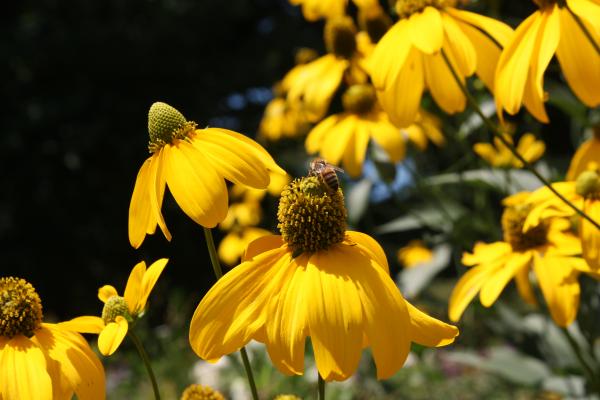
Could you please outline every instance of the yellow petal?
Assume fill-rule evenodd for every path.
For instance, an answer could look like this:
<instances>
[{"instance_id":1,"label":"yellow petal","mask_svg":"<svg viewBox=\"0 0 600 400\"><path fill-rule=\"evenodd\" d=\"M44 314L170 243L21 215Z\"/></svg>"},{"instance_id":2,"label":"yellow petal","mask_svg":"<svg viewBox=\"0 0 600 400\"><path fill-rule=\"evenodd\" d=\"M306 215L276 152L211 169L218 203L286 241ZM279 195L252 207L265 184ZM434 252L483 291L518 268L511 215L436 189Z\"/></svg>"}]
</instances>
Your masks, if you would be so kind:
<instances>
[{"instance_id":1,"label":"yellow petal","mask_svg":"<svg viewBox=\"0 0 600 400\"><path fill-rule=\"evenodd\" d=\"M479 264L492 262L503 259L512 252L511 245L505 242L485 243L479 242L475 244L473 253L464 253L462 259L462 263L467 266L471 266Z\"/></svg>"},{"instance_id":2,"label":"yellow petal","mask_svg":"<svg viewBox=\"0 0 600 400\"><path fill-rule=\"evenodd\" d=\"M52 385L51 379L46 369L46 361L42 350L31 340L22 335L17 335L6 342L0 349L0 383L0 398L7 400L51 400L53 396Z\"/></svg>"},{"instance_id":3,"label":"yellow petal","mask_svg":"<svg viewBox=\"0 0 600 400\"><path fill-rule=\"evenodd\" d=\"M141 286L143 277L146 271L146 265L144 261L142 261L135 265L130 274L127 283L124 294L124 298L128 306L129 312L133 315L139 312L140 310L138 302L139 302L141 291Z\"/></svg>"},{"instance_id":4,"label":"yellow petal","mask_svg":"<svg viewBox=\"0 0 600 400\"><path fill-rule=\"evenodd\" d=\"M486 282L490 274L494 272L495 268L490 268L486 266L476 266L467 271L459 280L453 290L449 302L449 319L454 322L458 321L466 308L481 288Z\"/></svg>"},{"instance_id":5,"label":"yellow petal","mask_svg":"<svg viewBox=\"0 0 600 400\"><path fill-rule=\"evenodd\" d=\"M422 345L432 347L438 347L447 345L454 342L459 333L458 328L452 325L447 324L428 315L422 312L408 302L406 304L410 317L410 322L411 340Z\"/></svg>"},{"instance_id":6,"label":"yellow petal","mask_svg":"<svg viewBox=\"0 0 600 400\"><path fill-rule=\"evenodd\" d=\"M473 147L474 152L477 154L489 164L493 166L497 166L496 161L498 152L495 147L488 143L476 143Z\"/></svg>"},{"instance_id":7,"label":"yellow petal","mask_svg":"<svg viewBox=\"0 0 600 400\"><path fill-rule=\"evenodd\" d=\"M591 268L599 272L600 272L600 231L588 221L582 218L580 219L580 233L583 255L583 256ZM594 199L590 199L585 201L584 211L592 218L596 221L600 221L600 201Z\"/></svg>"},{"instance_id":8,"label":"yellow petal","mask_svg":"<svg viewBox=\"0 0 600 400\"><path fill-rule=\"evenodd\" d=\"M357 128L357 115L345 114L336 125L331 127L329 132L324 137L320 152L320 155L330 163L336 165L340 165L341 162L349 148L353 139L354 132Z\"/></svg>"},{"instance_id":9,"label":"yellow petal","mask_svg":"<svg viewBox=\"0 0 600 400\"><path fill-rule=\"evenodd\" d=\"M98 292L98 297L102 302L106 303L110 298L114 296L118 296L117 290L112 286L110 285L105 285L99 289Z\"/></svg>"},{"instance_id":10,"label":"yellow petal","mask_svg":"<svg viewBox=\"0 0 600 400\"><path fill-rule=\"evenodd\" d=\"M586 22L592 26L588 25L587 27L589 32L590 28L597 30L595 34L600 35L600 2L597 0L567 0L567 4L570 10L581 18ZM599 43L598 38L596 38L596 43Z\"/></svg>"},{"instance_id":11,"label":"yellow petal","mask_svg":"<svg viewBox=\"0 0 600 400\"><path fill-rule=\"evenodd\" d=\"M84 338L79 334L62 329L61 325L49 324L43 324L42 328L35 332L35 338L46 351L48 358L48 365L53 378L53 385L59 385L64 387L60 391L72 393L74 391L79 399L101 400L105 399L105 379L104 370L101 363Z\"/></svg>"},{"instance_id":12,"label":"yellow petal","mask_svg":"<svg viewBox=\"0 0 600 400\"><path fill-rule=\"evenodd\" d=\"M143 277L141 285L140 296L138 302L138 310L145 310L147 300L152 290L165 267L169 259L163 258L156 261L148 268Z\"/></svg>"},{"instance_id":13,"label":"yellow petal","mask_svg":"<svg viewBox=\"0 0 600 400\"><path fill-rule=\"evenodd\" d=\"M328 117L315 126L308 134L305 142L305 146L307 153L312 154L320 151L331 129L338 123L340 119L340 115L333 115Z\"/></svg>"},{"instance_id":14,"label":"yellow petal","mask_svg":"<svg viewBox=\"0 0 600 400\"><path fill-rule=\"evenodd\" d=\"M152 208L149 200L150 174L150 170L151 158L148 158L143 164L138 173L135 184L129 208L128 229L130 244L136 249L140 247L145 237L148 230L154 232L157 222L153 218Z\"/></svg>"},{"instance_id":15,"label":"yellow petal","mask_svg":"<svg viewBox=\"0 0 600 400\"><path fill-rule=\"evenodd\" d=\"M522 269L528 269L531 261L532 253L529 251L521 253L513 253L507 261L487 277L487 281L482 286L480 292L480 300L482 305L489 308L496 300L504 288L513 277Z\"/></svg>"},{"instance_id":16,"label":"yellow petal","mask_svg":"<svg viewBox=\"0 0 600 400\"><path fill-rule=\"evenodd\" d=\"M380 244L374 239L370 236L364 233L356 231L346 231L346 237L351 241L346 244L351 245L356 243L362 246L365 250L369 252L379 266L383 268L385 272L389 274L389 268L386 255Z\"/></svg>"},{"instance_id":17,"label":"yellow petal","mask_svg":"<svg viewBox=\"0 0 600 400\"><path fill-rule=\"evenodd\" d=\"M362 174L362 168L366 153L369 140L368 122L365 121L359 118L356 121L353 132L348 141L343 154L343 163L345 171L351 177L356 178Z\"/></svg>"},{"instance_id":18,"label":"yellow petal","mask_svg":"<svg viewBox=\"0 0 600 400\"><path fill-rule=\"evenodd\" d=\"M528 304L533 305L537 305L537 301L529 277L530 268L523 268L517 272L515 276L515 280L518 291L520 295Z\"/></svg>"},{"instance_id":19,"label":"yellow petal","mask_svg":"<svg viewBox=\"0 0 600 400\"><path fill-rule=\"evenodd\" d=\"M167 240L170 241L172 237L170 232L167 227L161 210L166 185L165 168L165 146L154 154L151 159L149 192L151 208L153 209L154 216L150 220L149 224L157 223ZM155 225L149 225L147 233L153 233L155 229Z\"/></svg>"},{"instance_id":20,"label":"yellow petal","mask_svg":"<svg viewBox=\"0 0 600 400\"><path fill-rule=\"evenodd\" d=\"M369 67L374 86L379 90L387 91L394 83L398 74L402 69L411 49L411 42L408 38L408 22L405 18L395 24L392 28L390 28L377 44L372 54L368 60Z\"/></svg>"},{"instance_id":21,"label":"yellow petal","mask_svg":"<svg viewBox=\"0 0 600 400\"><path fill-rule=\"evenodd\" d=\"M408 30L412 44L422 52L430 55L440 50L442 46L444 35L442 20L440 13L435 7L427 6L422 12L418 12L411 15L408 20Z\"/></svg>"},{"instance_id":22,"label":"yellow petal","mask_svg":"<svg viewBox=\"0 0 600 400\"><path fill-rule=\"evenodd\" d=\"M80 316L67 321L57 324L60 328L77 332L82 333L88 333L99 334L103 329L105 325L103 320L99 317L91 316Z\"/></svg>"},{"instance_id":23,"label":"yellow petal","mask_svg":"<svg viewBox=\"0 0 600 400\"><path fill-rule=\"evenodd\" d=\"M227 214L228 198L225 181L204 158L202 153L197 150L194 146L184 141L179 141L174 145L166 145L163 149L164 153L165 169L167 184L177 203L185 213L197 223L208 228L212 228L225 218Z\"/></svg>"},{"instance_id":24,"label":"yellow petal","mask_svg":"<svg viewBox=\"0 0 600 400\"><path fill-rule=\"evenodd\" d=\"M462 31L457 23L454 19L445 13L441 13L445 34L445 49L452 54L457 66L459 74L463 76L471 76L475 71L478 62L474 47L469 37Z\"/></svg>"},{"instance_id":25,"label":"yellow petal","mask_svg":"<svg viewBox=\"0 0 600 400\"><path fill-rule=\"evenodd\" d=\"M276 248L282 247L284 244L282 237L279 235L270 235L268 236L261 237L251 242L248 246L242 258L242 261L247 261L252 259L256 256L260 254Z\"/></svg>"},{"instance_id":26,"label":"yellow petal","mask_svg":"<svg viewBox=\"0 0 600 400\"><path fill-rule=\"evenodd\" d=\"M466 105L466 98L463 93L452 74L448 66L440 53L428 56L424 56L424 64L426 84L437 104L446 112L450 114L463 111ZM452 54L446 50L446 54L454 70L460 75L460 72ZM461 81L464 85L464 77L461 76Z\"/></svg>"},{"instance_id":27,"label":"yellow petal","mask_svg":"<svg viewBox=\"0 0 600 400\"><path fill-rule=\"evenodd\" d=\"M108 323L99 335L98 340L98 346L100 353L106 356L109 356L117 350L128 331L128 323L123 317L117 316L114 322Z\"/></svg>"},{"instance_id":28,"label":"yellow petal","mask_svg":"<svg viewBox=\"0 0 600 400\"><path fill-rule=\"evenodd\" d=\"M387 116L384 117L385 113L380 113L376 121L371 122L368 124L369 134L377 144L385 151L392 162L396 163L404 158L406 151L405 141L400 132L399 129L387 121Z\"/></svg>"},{"instance_id":29,"label":"yellow petal","mask_svg":"<svg viewBox=\"0 0 600 400\"><path fill-rule=\"evenodd\" d=\"M242 239L238 233L234 232L230 232L223 238L219 244L218 249L218 254L221 261L228 265L232 265L236 264L245 250L244 245Z\"/></svg>"},{"instance_id":30,"label":"yellow petal","mask_svg":"<svg viewBox=\"0 0 600 400\"><path fill-rule=\"evenodd\" d=\"M600 140L594 137L582 143L575 153L571 161L565 180L570 181L576 180L580 173L586 171L592 163L600 166Z\"/></svg>"}]
</instances>

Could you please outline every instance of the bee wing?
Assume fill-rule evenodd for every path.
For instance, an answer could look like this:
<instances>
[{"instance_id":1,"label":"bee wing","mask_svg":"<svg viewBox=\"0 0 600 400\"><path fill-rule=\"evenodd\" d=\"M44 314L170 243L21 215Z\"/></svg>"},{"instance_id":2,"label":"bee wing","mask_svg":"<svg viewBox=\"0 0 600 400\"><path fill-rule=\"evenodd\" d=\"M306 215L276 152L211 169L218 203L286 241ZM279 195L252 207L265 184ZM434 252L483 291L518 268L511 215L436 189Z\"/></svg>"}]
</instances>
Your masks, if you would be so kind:
<instances>
[{"instance_id":1,"label":"bee wing","mask_svg":"<svg viewBox=\"0 0 600 400\"><path fill-rule=\"evenodd\" d=\"M345 173L345 171L343 169L336 166L334 166L330 164L329 163L330 167L331 167L336 171L338 172Z\"/></svg>"}]
</instances>

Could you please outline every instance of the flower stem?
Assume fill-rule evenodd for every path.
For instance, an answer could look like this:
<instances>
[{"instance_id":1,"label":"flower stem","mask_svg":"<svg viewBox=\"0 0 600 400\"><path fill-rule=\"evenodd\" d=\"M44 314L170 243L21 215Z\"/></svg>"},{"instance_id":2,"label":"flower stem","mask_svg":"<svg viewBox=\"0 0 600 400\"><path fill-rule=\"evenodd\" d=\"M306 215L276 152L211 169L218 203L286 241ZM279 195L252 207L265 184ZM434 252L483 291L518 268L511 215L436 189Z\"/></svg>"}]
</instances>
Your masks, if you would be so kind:
<instances>
[{"instance_id":1,"label":"flower stem","mask_svg":"<svg viewBox=\"0 0 600 400\"><path fill-rule=\"evenodd\" d=\"M566 7L569 12L586 37L599 55L600 55L600 44L597 43L587 28L584 24L580 17L576 14L567 6L568 7Z\"/></svg>"},{"instance_id":2,"label":"flower stem","mask_svg":"<svg viewBox=\"0 0 600 400\"><path fill-rule=\"evenodd\" d=\"M568 341L571 347L589 380L590 384L592 384L594 392L600 394L600 383L597 379L597 376L592 368L585 359L583 355L582 351L579 345L575 339L571 334L568 329L563 327L561 329Z\"/></svg>"},{"instance_id":3,"label":"flower stem","mask_svg":"<svg viewBox=\"0 0 600 400\"><path fill-rule=\"evenodd\" d=\"M211 229L209 228L203 227L211 262L217 280L223 276L222 269L218 257L217 251L214 242ZM252 394L253 400L257 400L259 399L257 390L253 374L245 347L241 347L240 351L245 370L249 384Z\"/></svg>"},{"instance_id":4,"label":"flower stem","mask_svg":"<svg viewBox=\"0 0 600 400\"><path fill-rule=\"evenodd\" d=\"M497 126L487 117L483 113L481 109L460 78L450 62L444 50L442 48L441 53L457 84L466 97L470 105L483 121L486 127L492 132L495 137L499 139L524 166L526 168L555 195L568 206L583 218L584 218L600 230L600 224L593 219L567 199L553 187L551 183L538 172L517 150L512 143L507 140Z\"/></svg>"},{"instance_id":5,"label":"flower stem","mask_svg":"<svg viewBox=\"0 0 600 400\"><path fill-rule=\"evenodd\" d=\"M134 332L130 328L127 333L129 337L130 337L143 361L147 371L153 387L154 395L156 400L160 400L160 395L158 387L158 384L153 371L148 354L146 352L140 340Z\"/></svg>"},{"instance_id":6,"label":"flower stem","mask_svg":"<svg viewBox=\"0 0 600 400\"><path fill-rule=\"evenodd\" d=\"M319 372L317 372L318 374L318 400L325 400L325 382L321 376Z\"/></svg>"}]
</instances>

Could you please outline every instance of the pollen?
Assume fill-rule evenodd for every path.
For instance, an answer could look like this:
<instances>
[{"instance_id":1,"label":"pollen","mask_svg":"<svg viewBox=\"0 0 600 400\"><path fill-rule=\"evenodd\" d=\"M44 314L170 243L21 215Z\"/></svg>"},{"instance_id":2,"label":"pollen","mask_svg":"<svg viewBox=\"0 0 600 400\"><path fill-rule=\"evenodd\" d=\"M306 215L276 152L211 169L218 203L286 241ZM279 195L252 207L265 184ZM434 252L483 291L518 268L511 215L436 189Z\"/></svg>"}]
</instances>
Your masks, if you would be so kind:
<instances>
[{"instance_id":1,"label":"pollen","mask_svg":"<svg viewBox=\"0 0 600 400\"><path fill-rule=\"evenodd\" d=\"M547 224L543 222L523 233L523 227L528 214L529 214L531 207L527 205L518 205L506 208L502 216L502 225L504 237L504 241L510 244L514 251L525 251L543 245L547 243L547 238L548 228Z\"/></svg>"},{"instance_id":2,"label":"pollen","mask_svg":"<svg viewBox=\"0 0 600 400\"><path fill-rule=\"evenodd\" d=\"M340 17L329 20L326 24L324 31L324 38L326 47L328 52L347 59L351 59L356 50L357 46L355 36L357 32L356 27L353 21L350 17Z\"/></svg>"},{"instance_id":3,"label":"pollen","mask_svg":"<svg viewBox=\"0 0 600 400\"><path fill-rule=\"evenodd\" d=\"M11 277L2 277L0 280L0 337L12 338L17 335L21 334L27 337L33 336L35 330L39 328L42 320L42 309L41 300L32 285L23 279Z\"/></svg>"},{"instance_id":4,"label":"pollen","mask_svg":"<svg viewBox=\"0 0 600 400\"><path fill-rule=\"evenodd\" d=\"M346 228L346 212L342 190L338 188L336 192L330 193L319 177L311 176L292 181L282 192L278 212L278 225L284 241L291 247L296 255L305 252L311 253L326 249L344 240Z\"/></svg>"},{"instance_id":5,"label":"pollen","mask_svg":"<svg viewBox=\"0 0 600 400\"><path fill-rule=\"evenodd\" d=\"M115 321L117 316L121 316L125 318L128 322L132 322L133 318L131 317L127 303L123 297L119 296L111 296L106 302L102 311L102 318L106 324L110 323Z\"/></svg>"},{"instance_id":6,"label":"pollen","mask_svg":"<svg viewBox=\"0 0 600 400\"><path fill-rule=\"evenodd\" d=\"M407 18L416 13L423 11L426 7L430 6L441 9L447 7L454 7L456 4L456 0L397 0L395 7L397 13L400 18Z\"/></svg>"},{"instance_id":7,"label":"pollen","mask_svg":"<svg viewBox=\"0 0 600 400\"><path fill-rule=\"evenodd\" d=\"M148 114L149 147L149 151L153 153L161 148L166 144L170 144L176 139L184 139L194 132L196 127L196 123L189 121L175 108L165 103L159 102L154 102L150 108Z\"/></svg>"},{"instance_id":8,"label":"pollen","mask_svg":"<svg viewBox=\"0 0 600 400\"><path fill-rule=\"evenodd\" d=\"M181 397L181 400L225 400L224 396L219 392L215 390L210 387L197 384L192 384L187 387L184 391Z\"/></svg>"},{"instance_id":9,"label":"pollen","mask_svg":"<svg viewBox=\"0 0 600 400\"><path fill-rule=\"evenodd\" d=\"M374 106L376 103L376 95L373 86L369 84L357 84L349 87L342 96L342 103L345 110L352 113L359 114L366 114L373 110Z\"/></svg>"},{"instance_id":10,"label":"pollen","mask_svg":"<svg viewBox=\"0 0 600 400\"><path fill-rule=\"evenodd\" d=\"M588 170L581 173L578 177L575 185L576 193L586 198L592 198L596 199L600 198L600 178L597 172L592 170Z\"/></svg>"}]
</instances>

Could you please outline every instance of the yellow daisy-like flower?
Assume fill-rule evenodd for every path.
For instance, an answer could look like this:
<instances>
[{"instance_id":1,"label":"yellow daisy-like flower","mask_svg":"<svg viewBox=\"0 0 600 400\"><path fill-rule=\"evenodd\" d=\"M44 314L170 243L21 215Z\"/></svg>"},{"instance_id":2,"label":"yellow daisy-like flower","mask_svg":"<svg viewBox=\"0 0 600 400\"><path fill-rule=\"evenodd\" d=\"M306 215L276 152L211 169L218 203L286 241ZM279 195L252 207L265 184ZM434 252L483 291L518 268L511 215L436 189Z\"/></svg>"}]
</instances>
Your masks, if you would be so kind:
<instances>
[{"instance_id":1,"label":"yellow daisy-like flower","mask_svg":"<svg viewBox=\"0 0 600 400\"><path fill-rule=\"evenodd\" d=\"M266 188L269 183L269 171L285 173L274 161L267 151L248 137L232 131L216 128L196 129L196 124L188 121L174 108L164 103L154 103L150 109L148 119L150 142L149 146L152 156L145 161L138 173L130 204L129 215L129 241L134 248L141 246L146 234L153 234L158 224L167 239L172 239L162 215L161 208L166 185L183 211L198 224L210 228L215 226L227 216L228 198L225 179L235 183L257 188Z\"/></svg>"},{"instance_id":2,"label":"yellow daisy-like flower","mask_svg":"<svg viewBox=\"0 0 600 400\"><path fill-rule=\"evenodd\" d=\"M0 400L70 400L75 393L80 400L103 400L105 396L105 378L103 366L84 338L79 334L63 328L60 324L43 323L41 300L31 284L22 279L11 277L1 277L0 282Z\"/></svg>"},{"instance_id":3,"label":"yellow daisy-like flower","mask_svg":"<svg viewBox=\"0 0 600 400\"><path fill-rule=\"evenodd\" d=\"M198 384L192 384L187 387L182 394L181 400L225 400L225 397L219 392L211 388L211 387Z\"/></svg>"},{"instance_id":4,"label":"yellow daisy-like flower","mask_svg":"<svg viewBox=\"0 0 600 400\"><path fill-rule=\"evenodd\" d=\"M98 348L103 355L108 356L112 354L118 349L129 329L129 325L135 322L145 311L148 297L168 261L167 259L159 259L147 269L144 261L138 263L131 271L123 296L119 296L117 291L112 285L105 285L98 290L98 297L104 304L101 318L94 316L86 316L78 317L60 324L64 328L83 333L99 334L98 341Z\"/></svg>"},{"instance_id":5,"label":"yellow daisy-like flower","mask_svg":"<svg viewBox=\"0 0 600 400\"><path fill-rule=\"evenodd\" d=\"M473 253L464 253L462 263L471 269L460 278L451 295L449 303L449 316L452 321L458 321L466 308L478 292L482 306L490 307L497 299L507 284L514 278L521 297L530 304L536 304L535 296L529 278L530 270L534 273L552 317L557 324L564 327L570 324L576 318L579 302L580 288L577 280L580 269L585 266L585 261L577 256L581 253L581 243L570 231L570 224L568 220L555 218L526 231L523 228L531 206L526 204L507 207L502 217L502 224L505 240L489 244L479 243L475 245Z\"/></svg>"},{"instance_id":6,"label":"yellow daisy-like flower","mask_svg":"<svg viewBox=\"0 0 600 400\"><path fill-rule=\"evenodd\" d=\"M511 37L512 29L503 23L487 17L454 8L455 0L397 0L395 7L400 19L384 36L378 43L369 61L369 70L383 108L390 116L392 122L401 127L410 126L418 112L423 91L428 89L436 103L449 114L465 110L466 98L453 76L443 57L442 52L446 55L454 69L463 79L476 73L489 89L494 87L494 73L501 50Z\"/></svg>"},{"instance_id":7,"label":"yellow daisy-like flower","mask_svg":"<svg viewBox=\"0 0 600 400\"><path fill-rule=\"evenodd\" d=\"M289 104L302 110L309 121L315 122L323 118L336 91L344 79L349 84L364 83L368 80L364 67L364 58L358 46L356 28L353 21L350 17L341 17L329 20L325 26L324 40L329 53L305 65L298 66L284 78L283 85L289 89L287 97Z\"/></svg>"},{"instance_id":8,"label":"yellow daisy-like flower","mask_svg":"<svg viewBox=\"0 0 600 400\"><path fill-rule=\"evenodd\" d=\"M363 347L370 347L377 367L377 378L388 378L401 368L408 354L411 341L428 346L441 346L451 343L458 334L457 328L430 317L406 302L390 277L386 257L378 243L366 234L345 230L345 209L341 190L332 193L316 176L293 181L282 194L278 214L281 236L267 236L252 242L246 251L242 263L223 276L209 291L197 307L190 326L190 342L193 349L201 358L212 361L237 350L253 339L265 343L271 359L279 370L288 375L303 374L305 341L310 336L319 373L326 381L347 379L356 371Z\"/></svg>"},{"instance_id":9,"label":"yellow daisy-like flower","mask_svg":"<svg viewBox=\"0 0 600 400\"><path fill-rule=\"evenodd\" d=\"M445 145L445 138L441 130L441 120L434 115L422 109L417 114L414 123L403 129L407 136L408 140L412 142L420 151L426 151L429 141L439 147Z\"/></svg>"},{"instance_id":10,"label":"yellow daisy-like flower","mask_svg":"<svg viewBox=\"0 0 600 400\"><path fill-rule=\"evenodd\" d=\"M575 153L571 161L566 177L566 181L573 181L583 172L587 170L596 170L600 169L600 125L594 127L594 134L590 139L581 144Z\"/></svg>"},{"instance_id":11,"label":"yellow daisy-like flower","mask_svg":"<svg viewBox=\"0 0 600 400\"><path fill-rule=\"evenodd\" d=\"M330 116L317 125L308 135L305 144L308 153L318 153L330 163L336 165L342 164L346 172L352 177L360 176L370 138L374 140L387 154L391 161L395 163L403 159L405 155L405 141L398 128L389 121L387 114L378 107L374 88L369 84L352 85L344 94L342 100L345 109L344 113Z\"/></svg>"},{"instance_id":12,"label":"yellow daisy-like flower","mask_svg":"<svg viewBox=\"0 0 600 400\"><path fill-rule=\"evenodd\" d=\"M426 246L422 240L411 240L407 245L403 247L398 250L397 255L398 260L403 266L407 268L411 268L420 264L425 263L429 261L433 258L433 254L431 250Z\"/></svg>"},{"instance_id":13,"label":"yellow daisy-like flower","mask_svg":"<svg viewBox=\"0 0 600 400\"><path fill-rule=\"evenodd\" d=\"M290 3L294 5L301 5L304 18L309 21L316 21L323 18L331 19L344 16L348 0L290 0ZM375 9L380 6L378 0L353 0L353 3L357 5L361 9Z\"/></svg>"},{"instance_id":14,"label":"yellow daisy-like flower","mask_svg":"<svg viewBox=\"0 0 600 400\"><path fill-rule=\"evenodd\" d=\"M501 117L503 109L512 115L517 113L523 104L534 117L543 122L549 122L544 103L546 96L543 86L543 75L552 58L556 54L563 73L569 85L578 98L588 106L594 107L600 104L600 56L588 39L571 12L578 17L596 43L600 45L600 3L588 0L533 0L540 8L519 25L509 43L507 43L498 62L495 84L495 95L497 110Z\"/></svg>"},{"instance_id":15,"label":"yellow daisy-like flower","mask_svg":"<svg viewBox=\"0 0 600 400\"><path fill-rule=\"evenodd\" d=\"M504 145L500 139L494 137L494 145L487 143L477 143L473 146L473 150L491 166L501 168L523 168L523 163L515 157L508 147ZM545 153L545 143L541 140L537 140L535 136L530 133L526 133L520 139L516 147L518 152L530 163L537 161ZM513 144L512 136L504 134L505 139Z\"/></svg>"}]
</instances>

